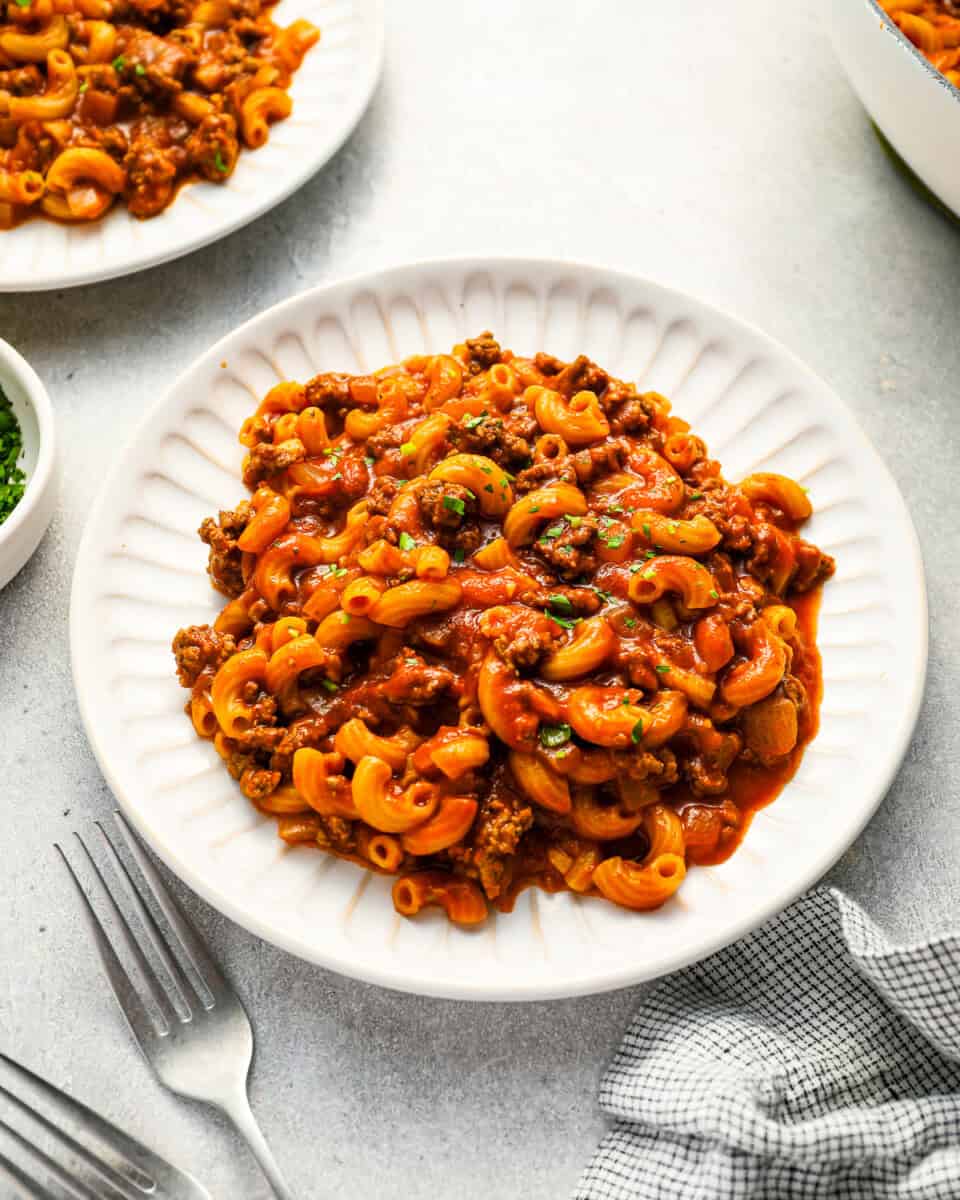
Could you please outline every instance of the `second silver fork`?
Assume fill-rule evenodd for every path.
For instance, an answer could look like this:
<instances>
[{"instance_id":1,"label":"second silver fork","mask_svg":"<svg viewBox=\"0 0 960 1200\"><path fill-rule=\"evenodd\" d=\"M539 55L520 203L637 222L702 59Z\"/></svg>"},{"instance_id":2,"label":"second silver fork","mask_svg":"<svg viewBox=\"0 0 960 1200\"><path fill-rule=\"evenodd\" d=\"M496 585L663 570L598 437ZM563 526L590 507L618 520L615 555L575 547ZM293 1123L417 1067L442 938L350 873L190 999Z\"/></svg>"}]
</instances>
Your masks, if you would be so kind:
<instances>
[{"instance_id":1,"label":"second silver fork","mask_svg":"<svg viewBox=\"0 0 960 1200\"><path fill-rule=\"evenodd\" d=\"M161 1081L174 1092L215 1105L225 1113L248 1144L277 1197L284 1200L294 1200L251 1110L247 1093L247 1078L253 1055L253 1033L247 1014L190 922L176 904L119 812L114 813L116 824L150 894L173 935L167 940L104 827L96 821L115 875L122 883L142 931L163 967L163 973L155 971L111 887L79 833L73 834L92 871L93 890L109 913L117 945L136 970L129 973L62 846L56 845L81 902L81 910L112 988L134 1036Z\"/></svg>"}]
</instances>

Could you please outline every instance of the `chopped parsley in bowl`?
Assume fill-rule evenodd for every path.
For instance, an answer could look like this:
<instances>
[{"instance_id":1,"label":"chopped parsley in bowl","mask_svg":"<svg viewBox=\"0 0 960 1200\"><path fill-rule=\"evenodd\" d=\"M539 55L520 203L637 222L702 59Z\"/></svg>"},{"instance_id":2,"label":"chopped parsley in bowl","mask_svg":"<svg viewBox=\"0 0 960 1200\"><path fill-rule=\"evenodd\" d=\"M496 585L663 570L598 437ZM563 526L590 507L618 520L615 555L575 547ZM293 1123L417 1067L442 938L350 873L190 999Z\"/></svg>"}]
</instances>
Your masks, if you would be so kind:
<instances>
[{"instance_id":1,"label":"chopped parsley in bowl","mask_svg":"<svg viewBox=\"0 0 960 1200\"><path fill-rule=\"evenodd\" d=\"M23 441L21 428L8 398L0 385L0 525L8 518L24 495L25 489L25 474L18 464L23 457Z\"/></svg>"},{"instance_id":2,"label":"chopped parsley in bowl","mask_svg":"<svg viewBox=\"0 0 960 1200\"><path fill-rule=\"evenodd\" d=\"M45 387L29 363L6 342L0 339L0 588L4 587L22 568L34 552L51 520L57 501L57 473L56 436L53 408Z\"/></svg>"}]
</instances>

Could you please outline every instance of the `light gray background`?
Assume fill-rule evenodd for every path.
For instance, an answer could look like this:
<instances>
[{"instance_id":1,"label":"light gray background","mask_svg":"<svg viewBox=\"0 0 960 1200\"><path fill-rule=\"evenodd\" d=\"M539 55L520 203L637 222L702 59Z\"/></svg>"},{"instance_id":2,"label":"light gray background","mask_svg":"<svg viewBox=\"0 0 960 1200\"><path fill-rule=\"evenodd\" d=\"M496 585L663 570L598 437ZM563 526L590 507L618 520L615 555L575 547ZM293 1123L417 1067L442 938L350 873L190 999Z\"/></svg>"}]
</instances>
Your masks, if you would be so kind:
<instances>
[{"instance_id":1,"label":"light gray background","mask_svg":"<svg viewBox=\"0 0 960 1200\"><path fill-rule=\"evenodd\" d=\"M64 450L61 509L37 556L0 597L0 757L4 795L0 836L0 1040L199 1175L219 1200L258 1200L267 1194L243 1148L210 1112L164 1094L134 1049L90 953L50 843L109 811L112 801L82 734L69 675L67 617L73 557L91 498L128 432L184 365L237 324L296 291L358 271L428 256L493 251L595 260L684 288L759 324L813 365L854 408L904 491L923 545L931 600L931 671L918 731L897 782L870 827L831 875L898 935L913 936L957 918L959 646L955 633L959 571L956 523L960 358L957 305L960 236L890 169L808 6L757 0L558 4L553 0L388 3L387 61L383 82L355 136L321 174L273 213L210 249L140 276L59 294L0 296L0 333L30 359L52 392ZM326 973L264 945L178 888L235 981L257 1024L252 1101L299 1196L557 1200L569 1192L604 1127L594 1100L598 1077L637 1004L640 989L549 1005L472 1005L404 997Z\"/></svg>"}]
</instances>

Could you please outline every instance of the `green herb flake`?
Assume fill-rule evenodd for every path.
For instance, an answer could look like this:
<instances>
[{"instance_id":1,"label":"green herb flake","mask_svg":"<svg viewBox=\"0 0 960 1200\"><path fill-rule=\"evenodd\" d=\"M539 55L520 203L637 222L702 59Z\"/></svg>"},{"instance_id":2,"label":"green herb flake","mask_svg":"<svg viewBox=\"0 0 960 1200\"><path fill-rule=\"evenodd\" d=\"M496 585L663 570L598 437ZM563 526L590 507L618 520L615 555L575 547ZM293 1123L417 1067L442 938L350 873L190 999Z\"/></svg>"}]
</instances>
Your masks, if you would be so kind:
<instances>
[{"instance_id":1,"label":"green herb flake","mask_svg":"<svg viewBox=\"0 0 960 1200\"><path fill-rule=\"evenodd\" d=\"M643 572L643 578L646 580L652 580L656 577L653 571L648 569Z\"/></svg>"},{"instance_id":2,"label":"green herb flake","mask_svg":"<svg viewBox=\"0 0 960 1200\"><path fill-rule=\"evenodd\" d=\"M15 0L16 5L22 8L26 8L30 6L31 0Z\"/></svg>"},{"instance_id":3,"label":"green herb flake","mask_svg":"<svg viewBox=\"0 0 960 1200\"><path fill-rule=\"evenodd\" d=\"M573 734L571 728L567 723L558 725L542 725L539 734L541 745L549 749L559 748L567 743Z\"/></svg>"},{"instance_id":4,"label":"green herb flake","mask_svg":"<svg viewBox=\"0 0 960 1200\"><path fill-rule=\"evenodd\" d=\"M610 549L617 549L623 546L625 539L624 535L619 534L608 537L605 541L606 546Z\"/></svg>"},{"instance_id":5,"label":"green herb flake","mask_svg":"<svg viewBox=\"0 0 960 1200\"><path fill-rule=\"evenodd\" d=\"M365 455L363 460L367 467L373 467L375 464L375 459L369 455Z\"/></svg>"},{"instance_id":6,"label":"green herb flake","mask_svg":"<svg viewBox=\"0 0 960 1200\"><path fill-rule=\"evenodd\" d=\"M334 481L341 480L343 477L343 472L338 470L333 476L332 479Z\"/></svg>"},{"instance_id":7,"label":"green herb flake","mask_svg":"<svg viewBox=\"0 0 960 1200\"><path fill-rule=\"evenodd\" d=\"M407 531L402 531L399 537L399 546L402 551L409 551L415 549L416 544L412 536Z\"/></svg>"},{"instance_id":8,"label":"green herb flake","mask_svg":"<svg viewBox=\"0 0 960 1200\"><path fill-rule=\"evenodd\" d=\"M215 169L222 174L226 174L229 169L228 165L224 159L219 148L218 148L215 155L214 162ZM145 73L138 65L137 74Z\"/></svg>"},{"instance_id":9,"label":"green herb flake","mask_svg":"<svg viewBox=\"0 0 960 1200\"><path fill-rule=\"evenodd\" d=\"M660 664L655 667L656 672L659 674L666 674L670 672L671 668L668 664Z\"/></svg>"},{"instance_id":10,"label":"green herb flake","mask_svg":"<svg viewBox=\"0 0 960 1200\"><path fill-rule=\"evenodd\" d=\"M494 492L494 488L492 484L488 484L484 486L484 491L492 494Z\"/></svg>"},{"instance_id":11,"label":"green herb flake","mask_svg":"<svg viewBox=\"0 0 960 1200\"><path fill-rule=\"evenodd\" d=\"M487 415L486 410L478 416L470 416L464 419L463 423L466 429L471 430L475 429L484 419Z\"/></svg>"},{"instance_id":12,"label":"green herb flake","mask_svg":"<svg viewBox=\"0 0 960 1200\"><path fill-rule=\"evenodd\" d=\"M115 58L112 63L112 66L115 71L119 72L123 71L126 65L126 59L121 55Z\"/></svg>"},{"instance_id":13,"label":"green herb flake","mask_svg":"<svg viewBox=\"0 0 960 1200\"><path fill-rule=\"evenodd\" d=\"M689 499L692 501L703 499L703 492L695 492L690 495Z\"/></svg>"},{"instance_id":14,"label":"green herb flake","mask_svg":"<svg viewBox=\"0 0 960 1200\"><path fill-rule=\"evenodd\" d=\"M570 600L566 595L560 594L553 594L548 599L548 606L559 612L568 614L574 611L573 606Z\"/></svg>"},{"instance_id":15,"label":"green herb flake","mask_svg":"<svg viewBox=\"0 0 960 1200\"><path fill-rule=\"evenodd\" d=\"M321 681L323 688L329 693L336 693L339 689L339 684L332 680L325 678Z\"/></svg>"},{"instance_id":16,"label":"green herb flake","mask_svg":"<svg viewBox=\"0 0 960 1200\"><path fill-rule=\"evenodd\" d=\"M86 92L89 86L89 81L85 79L81 83L78 89L78 94L82 94ZM16 1L19 3L19 0Z\"/></svg>"},{"instance_id":17,"label":"green herb flake","mask_svg":"<svg viewBox=\"0 0 960 1200\"><path fill-rule=\"evenodd\" d=\"M711 589L709 593L710 597L715 600L719 599L719 594L715 589Z\"/></svg>"},{"instance_id":18,"label":"green herb flake","mask_svg":"<svg viewBox=\"0 0 960 1200\"><path fill-rule=\"evenodd\" d=\"M642 526L642 531L644 535L648 540L652 540L651 528L649 523L645 522Z\"/></svg>"},{"instance_id":19,"label":"green herb flake","mask_svg":"<svg viewBox=\"0 0 960 1200\"><path fill-rule=\"evenodd\" d=\"M531 514L540 512L540 505L530 505L529 511Z\"/></svg>"},{"instance_id":20,"label":"green herb flake","mask_svg":"<svg viewBox=\"0 0 960 1200\"><path fill-rule=\"evenodd\" d=\"M339 618L341 623L345 624L349 624L351 619L351 615L346 612L341 612Z\"/></svg>"},{"instance_id":21,"label":"green herb flake","mask_svg":"<svg viewBox=\"0 0 960 1200\"><path fill-rule=\"evenodd\" d=\"M643 563L633 563L629 569L631 574L635 574L643 569Z\"/></svg>"},{"instance_id":22,"label":"green herb flake","mask_svg":"<svg viewBox=\"0 0 960 1200\"><path fill-rule=\"evenodd\" d=\"M400 448L402 456L409 456L415 453L417 448L413 442L407 442L402 444Z\"/></svg>"},{"instance_id":23,"label":"green herb flake","mask_svg":"<svg viewBox=\"0 0 960 1200\"><path fill-rule=\"evenodd\" d=\"M447 510L453 512L459 516L463 516L465 512L465 508L464 501L457 497L446 495L443 498L443 507Z\"/></svg>"},{"instance_id":24,"label":"green herb flake","mask_svg":"<svg viewBox=\"0 0 960 1200\"><path fill-rule=\"evenodd\" d=\"M612 506L608 510L608 512L614 514L623 514L625 510L621 504L617 504Z\"/></svg>"},{"instance_id":25,"label":"green herb flake","mask_svg":"<svg viewBox=\"0 0 960 1200\"><path fill-rule=\"evenodd\" d=\"M634 726L631 732L631 741L635 744L639 744L642 738L644 730L643 720L640 718Z\"/></svg>"},{"instance_id":26,"label":"green herb flake","mask_svg":"<svg viewBox=\"0 0 960 1200\"><path fill-rule=\"evenodd\" d=\"M341 578L347 574L347 568L343 567L336 567L331 570L331 576L334 578Z\"/></svg>"},{"instance_id":27,"label":"green herb flake","mask_svg":"<svg viewBox=\"0 0 960 1200\"><path fill-rule=\"evenodd\" d=\"M559 525L554 525L547 529L540 540L553 540L562 535L564 529Z\"/></svg>"},{"instance_id":28,"label":"green herb flake","mask_svg":"<svg viewBox=\"0 0 960 1200\"><path fill-rule=\"evenodd\" d=\"M604 604L611 602L613 599L613 595L608 591L595 587L591 588L595 593L600 601Z\"/></svg>"},{"instance_id":29,"label":"green herb flake","mask_svg":"<svg viewBox=\"0 0 960 1200\"><path fill-rule=\"evenodd\" d=\"M565 519L572 528L578 528L582 523L582 518L578 516L572 516L568 515Z\"/></svg>"},{"instance_id":30,"label":"green herb flake","mask_svg":"<svg viewBox=\"0 0 960 1200\"><path fill-rule=\"evenodd\" d=\"M463 548L457 548L454 552L454 561L459 564L463 563L465 559L465 552Z\"/></svg>"},{"instance_id":31,"label":"green herb flake","mask_svg":"<svg viewBox=\"0 0 960 1200\"><path fill-rule=\"evenodd\" d=\"M557 624L563 628L568 629L574 629L580 618L569 618L558 616L552 613L547 613L548 617Z\"/></svg>"},{"instance_id":32,"label":"green herb flake","mask_svg":"<svg viewBox=\"0 0 960 1200\"><path fill-rule=\"evenodd\" d=\"M9 517L24 494L25 488L25 475L17 465L23 450L21 430L8 399L0 387L0 526Z\"/></svg>"},{"instance_id":33,"label":"green herb flake","mask_svg":"<svg viewBox=\"0 0 960 1200\"><path fill-rule=\"evenodd\" d=\"M657 557L657 553L656 550L650 549L645 552L645 559L649 560Z\"/></svg>"},{"instance_id":34,"label":"green herb flake","mask_svg":"<svg viewBox=\"0 0 960 1200\"><path fill-rule=\"evenodd\" d=\"M419 665L417 658L408 658L404 660L406 665L410 666L415 667Z\"/></svg>"},{"instance_id":35,"label":"green herb flake","mask_svg":"<svg viewBox=\"0 0 960 1200\"><path fill-rule=\"evenodd\" d=\"M627 628L632 629L636 627L638 622L635 618L626 618L624 623Z\"/></svg>"},{"instance_id":36,"label":"green herb flake","mask_svg":"<svg viewBox=\"0 0 960 1200\"><path fill-rule=\"evenodd\" d=\"M489 476L493 474L493 468L488 466L481 466L480 468L481 472Z\"/></svg>"},{"instance_id":37,"label":"green herb flake","mask_svg":"<svg viewBox=\"0 0 960 1200\"><path fill-rule=\"evenodd\" d=\"M135 75L141 77L146 75L146 68L141 64L136 64L135 69ZM218 170L225 169L218 166Z\"/></svg>"}]
</instances>

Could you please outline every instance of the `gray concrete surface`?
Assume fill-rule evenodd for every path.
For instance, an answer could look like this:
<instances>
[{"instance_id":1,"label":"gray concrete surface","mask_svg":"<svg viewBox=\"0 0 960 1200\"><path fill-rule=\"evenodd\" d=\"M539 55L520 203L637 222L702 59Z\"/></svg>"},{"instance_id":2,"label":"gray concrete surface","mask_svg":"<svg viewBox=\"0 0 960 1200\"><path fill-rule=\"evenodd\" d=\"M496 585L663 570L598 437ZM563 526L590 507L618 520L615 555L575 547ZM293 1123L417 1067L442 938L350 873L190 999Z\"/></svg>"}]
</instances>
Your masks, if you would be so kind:
<instances>
[{"instance_id":1,"label":"gray concrete surface","mask_svg":"<svg viewBox=\"0 0 960 1200\"><path fill-rule=\"evenodd\" d=\"M128 430L184 364L239 322L308 285L423 256L489 251L567 256L622 267L693 292L758 323L810 362L851 404L896 476L919 528L930 589L932 634L930 682L917 734L897 781L868 830L831 874L895 933L909 937L956 919L960 897L957 797L960 649L955 633L960 563L956 531L960 356L956 309L960 234L891 171L808 6L753 0L558 5L552 0L490 0L486 4L390 3L387 62L383 83L355 136L323 172L285 205L216 246L142 276L59 294L0 297L0 333L29 357L52 391L65 451L61 511L35 559L0 596L0 759L4 793L0 832L0 1039L202 1177L219 1200L258 1200L267 1194L243 1148L215 1116L164 1094L134 1050L88 950L50 842L109 810L112 801L80 728L68 667L67 616L73 558L90 499ZM299 1196L554 1200L567 1194L603 1129L595 1098L598 1076L637 1003L639 991L527 1007L449 1003L390 994L310 967L254 939L178 888L255 1015L258 1036L252 1100Z\"/></svg>"}]
</instances>

